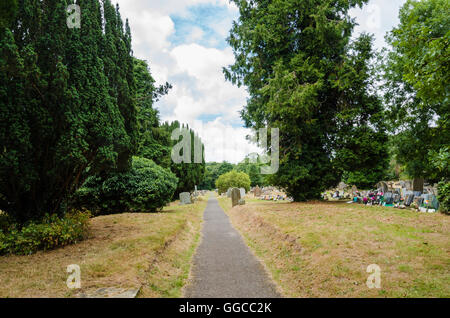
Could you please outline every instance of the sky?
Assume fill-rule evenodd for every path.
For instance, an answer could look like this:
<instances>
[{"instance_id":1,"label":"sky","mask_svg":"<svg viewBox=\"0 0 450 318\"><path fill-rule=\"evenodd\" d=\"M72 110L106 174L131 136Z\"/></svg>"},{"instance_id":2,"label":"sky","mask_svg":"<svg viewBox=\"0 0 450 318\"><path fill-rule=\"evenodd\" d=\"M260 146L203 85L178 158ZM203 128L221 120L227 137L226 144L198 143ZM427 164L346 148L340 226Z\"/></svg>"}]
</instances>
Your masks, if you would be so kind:
<instances>
[{"instance_id":1,"label":"sky","mask_svg":"<svg viewBox=\"0 0 450 318\"><path fill-rule=\"evenodd\" d=\"M245 87L238 88L225 80L221 69L235 62L231 47L225 42L233 21L239 17L238 9L227 0L115 0L119 4L122 18L128 18L131 27L134 56L147 61L157 85L167 82L173 84L173 89L154 105L159 111L162 122L176 120L187 124L197 132L205 145L205 160L219 162L226 161L234 163L242 161L246 155L255 152L260 152L255 145L248 142L245 137L252 132L245 127L238 112L245 106L248 95ZM363 32L375 34L375 48L380 49L385 46L384 37L386 33L398 24L398 10L407 0L370 0L368 4L361 9L351 9L350 14L360 24L355 28L354 37Z\"/></svg>"}]
</instances>

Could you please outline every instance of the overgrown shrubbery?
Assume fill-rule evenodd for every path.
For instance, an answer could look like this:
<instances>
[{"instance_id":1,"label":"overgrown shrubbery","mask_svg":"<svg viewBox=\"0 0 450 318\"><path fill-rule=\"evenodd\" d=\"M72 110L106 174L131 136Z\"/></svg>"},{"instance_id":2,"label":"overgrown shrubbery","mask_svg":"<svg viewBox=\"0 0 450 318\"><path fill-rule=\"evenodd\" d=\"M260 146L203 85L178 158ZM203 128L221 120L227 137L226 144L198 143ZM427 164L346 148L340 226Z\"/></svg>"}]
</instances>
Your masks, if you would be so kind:
<instances>
[{"instance_id":1,"label":"overgrown shrubbery","mask_svg":"<svg viewBox=\"0 0 450 318\"><path fill-rule=\"evenodd\" d=\"M5 214L0 214L0 255L9 254L13 254L26 255L31 254L39 250L47 250L78 242L86 236L90 217L89 213L76 212L72 212L61 218L56 215L46 215L40 223L32 222L27 223L21 227Z\"/></svg>"},{"instance_id":2,"label":"overgrown shrubbery","mask_svg":"<svg viewBox=\"0 0 450 318\"><path fill-rule=\"evenodd\" d=\"M129 212L153 212L163 207L171 200L177 185L178 180L174 174L167 170L157 165L151 160L137 157L133 157L132 167L129 171L120 173L110 173L105 176L93 176L88 178L82 188L77 191L74 200L74 205L79 208L86 208L96 214L105 214Z\"/></svg>"},{"instance_id":3,"label":"overgrown shrubbery","mask_svg":"<svg viewBox=\"0 0 450 318\"><path fill-rule=\"evenodd\" d=\"M441 181L438 185L438 193L437 197L439 202L439 210L442 212L446 213L450 213L450 182L446 181Z\"/></svg>"}]
</instances>

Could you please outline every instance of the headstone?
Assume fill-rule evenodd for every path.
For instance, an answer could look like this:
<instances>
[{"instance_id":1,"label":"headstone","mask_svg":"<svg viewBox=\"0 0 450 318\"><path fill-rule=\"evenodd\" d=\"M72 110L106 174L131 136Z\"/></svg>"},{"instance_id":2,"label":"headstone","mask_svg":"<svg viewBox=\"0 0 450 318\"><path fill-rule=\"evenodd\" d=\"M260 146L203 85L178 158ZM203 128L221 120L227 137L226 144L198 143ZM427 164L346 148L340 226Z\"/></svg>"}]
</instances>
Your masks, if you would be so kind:
<instances>
[{"instance_id":1,"label":"headstone","mask_svg":"<svg viewBox=\"0 0 450 318\"><path fill-rule=\"evenodd\" d=\"M405 199L404 201L404 205L407 206L411 205L411 202L412 204L414 198L414 194L407 194Z\"/></svg>"},{"instance_id":2,"label":"headstone","mask_svg":"<svg viewBox=\"0 0 450 318\"><path fill-rule=\"evenodd\" d=\"M391 192L386 192L384 195L384 200L385 204L392 204L394 200L393 193Z\"/></svg>"},{"instance_id":3,"label":"headstone","mask_svg":"<svg viewBox=\"0 0 450 318\"><path fill-rule=\"evenodd\" d=\"M240 189L236 188L234 188L231 190L231 194L232 206L233 207L239 204L239 200L241 199L240 194Z\"/></svg>"},{"instance_id":4,"label":"headstone","mask_svg":"<svg viewBox=\"0 0 450 318\"><path fill-rule=\"evenodd\" d=\"M352 194L355 196L358 191L357 187L355 186L357 185L353 185L352 188Z\"/></svg>"},{"instance_id":5,"label":"headstone","mask_svg":"<svg viewBox=\"0 0 450 318\"><path fill-rule=\"evenodd\" d=\"M343 190L347 188L347 186L344 182L340 182L338 185L339 190Z\"/></svg>"},{"instance_id":6,"label":"headstone","mask_svg":"<svg viewBox=\"0 0 450 318\"><path fill-rule=\"evenodd\" d=\"M403 198L407 197L406 196L407 189L406 188L402 188L401 191L401 197Z\"/></svg>"},{"instance_id":7,"label":"headstone","mask_svg":"<svg viewBox=\"0 0 450 318\"><path fill-rule=\"evenodd\" d=\"M377 188L377 189L383 192L384 193L386 193L388 190L388 186L386 182L382 181L380 181L379 183L378 181Z\"/></svg>"},{"instance_id":8,"label":"headstone","mask_svg":"<svg viewBox=\"0 0 450 318\"><path fill-rule=\"evenodd\" d=\"M245 200L244 199L240 199L238 202L239 205L245 205Z\"/></svg>"},{"instance_id":9,"label":"headstone","mask_svg":"<svg viewBox=\"0 0 450 318\"><path fill-rule=\"evenodd\" d=\"M419 208L422 204L424 200L424 198L419 196L418 198L417 195L414 199L414 203L416 203Z\"/></svg>"},{"instance_id":10,"label":"headstone","mask_svg":"<svg viewBox=\"0 0 450 318\"><path fill-rule=\"evenodd\" d=\"M424 179L422 178L416 178L414 179L413 180L413 191L421 192L422 194L423 190L424 184Z\"/></svg>"},{"instance_id":11,"label":"headstone","mask_svg":"<svg viewBox=\"0 0 450 318\"><path fill-rule=\"evenodd\" d=\"M404 181L405 185L405 187L407 190L411 190L413 189L412 184L413 183L409 180L405 180L407 181Z\"/></svg>"},{"instance_id":12,"label":"headstone","mask_svg":"<svg viewBox=\"0 0 450 318\"><path fill-rule=\"evenodd\" d=\"M232 188L228 188L227 193L227 198L231 198L231 192Z\"/></svg>"},{"instance_id":13,"label":"headstone","mask_svg":"<svg viewBox=\"0 0 450 318\"><path fill-rule=\"evenodd\" d=\"M437 211L439 209L439 205L440 205L438 200L436 196L434 195L433 194L431 201L433 203L431 203L435 210Z\"/></svg>"},{"instance_id":14,"label":"headstone","mask_svg":"<svg viewBox=\"0 0 450 318\"><path fill-rule=\"evenodd\" d=\"M246 193L244 188L240 188L239 191L240 189L240 194L241 198L244 198Z\"/></svg>"},{"instance_id":15,"label":"headstone","mask_svg":"<svg viewBox=\"0 0 450 318\"><path fill-rule=\"evenodd\" d=\"M257 197L261 196L261 188L260 190L259 186L256 186L254 189L254 196Z\"/></svg>"},{"instance_id":16,"label":"headstone","mask_svg":"<svg viewBox=\"0 0 450 318\"><path fill-rule=\"evenodd\" d=\"M189 192L184 192L180 193L179 198L180 196L180 205L191 204L191 197Z\"/></svg>"}]
</instances>

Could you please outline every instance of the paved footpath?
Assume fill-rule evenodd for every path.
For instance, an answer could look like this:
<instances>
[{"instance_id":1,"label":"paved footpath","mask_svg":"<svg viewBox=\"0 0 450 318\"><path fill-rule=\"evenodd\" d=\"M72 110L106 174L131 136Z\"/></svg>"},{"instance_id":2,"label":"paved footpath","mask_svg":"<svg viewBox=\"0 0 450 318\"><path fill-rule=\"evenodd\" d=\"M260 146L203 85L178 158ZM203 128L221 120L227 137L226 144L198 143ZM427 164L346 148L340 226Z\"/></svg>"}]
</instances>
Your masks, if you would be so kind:
<instances>
[{"instance_id":1,"label":"paved footpath","mask_svg":"<svg viewBox=\"0 0 450 318\"><path fill-rule=\"evenodd\" d=\"M228 298L262 298L281 297L277 292L274 285L259 262L251 252L240 235L232 226L228 217L219 205L216 197L211 196L204 213L204 221L202 233L202 241L194 257L194 264L192 272L193 278L191 284L186 288L185 297L208 297L215 298L219 297Z\"/></svg>"}]
</instances>

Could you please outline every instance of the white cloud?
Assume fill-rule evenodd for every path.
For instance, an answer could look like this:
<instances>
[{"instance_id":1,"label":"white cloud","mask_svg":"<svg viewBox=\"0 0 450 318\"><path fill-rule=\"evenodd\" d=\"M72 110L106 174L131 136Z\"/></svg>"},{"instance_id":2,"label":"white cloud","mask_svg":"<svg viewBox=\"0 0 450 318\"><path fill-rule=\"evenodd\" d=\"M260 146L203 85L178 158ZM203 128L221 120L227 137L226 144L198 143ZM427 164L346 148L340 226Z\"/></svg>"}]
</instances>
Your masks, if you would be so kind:
<instances>
[{"instance_id":1,"label":"white cloud","mask_svg":"<svg viewBox=\"0 0 450 318\"><path fill-rule=\"evenodd\" d=\"M359 25L355 27L354 36L358 36L360 33L365 32L370 33L375 35L375 40L374 44L376 49L381 49L386 46L384 39L386 33L399 23L398 15L400 7L407 1L405 0L371 0L368 4L361 9L358 8L349 10L350 15L356 19L356 21Z\"/></svg>"},{"instance_id":2,"label":"white cloud","mask_svg":"<svg viewBox=\"0 0 450 318\"><path fill-rule=\"evenodd\" d=\"M222 71L222 67L232 64L234 60L231 48L227 47L223 49L217 47L229 33L233 19L238 13L236 6L227 0L118 0L123 18L129 18L133 39L133 48L135 56L148 61L153 75L158 85L168 81L173 85L173 89L156 106L160 111L162 120L177 120L190 126L198 132L204 143L207 161L221 161L238 162L248 154L257 150L256 145L250 145L245 138L249 131L243 127L238 113L246 103L247 93L244 88L238 88L225 80ZM355 17L360 25L356 29L355 35L363 31L374 33L376 37L376 47L381 48L384 44L384 36L397 22L398 8L407 0L371 0L362 10L356 9L351 10L351 15ZM216 5L227 9L227 14L208 26L215 34L206 34L207 31L194 24L200 17L193 17L189 8L200 4ZM189 17L193 24L177 26L172 17ZM179 32L184 35L181 45L171 42L172 36ZM199 43L207 43L210 47L203 46Z\"/></svg>"}]
</instances>

